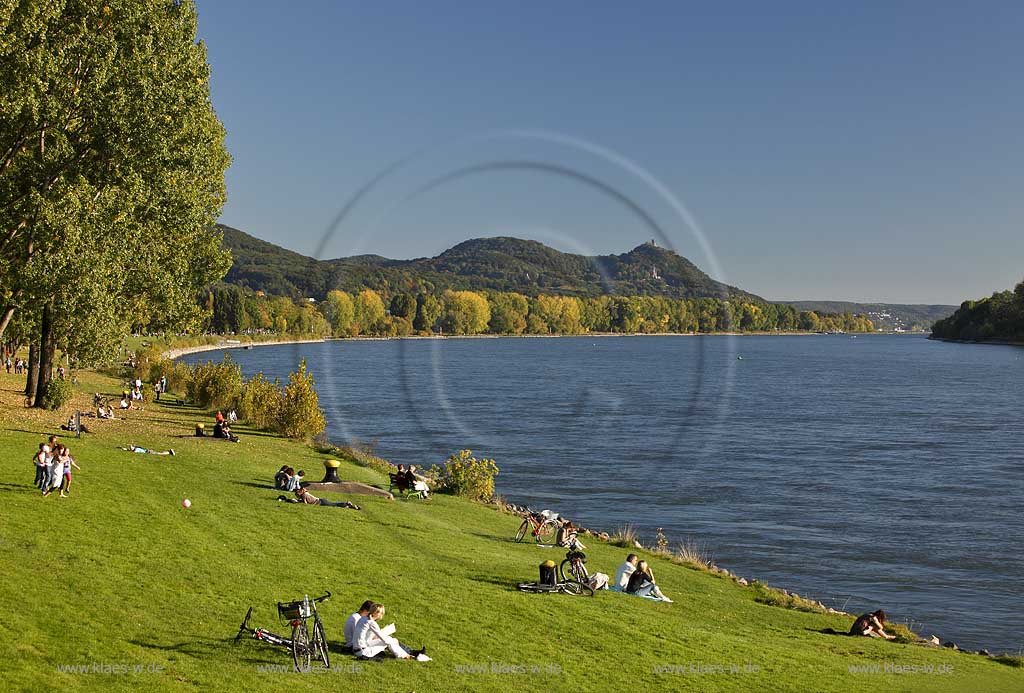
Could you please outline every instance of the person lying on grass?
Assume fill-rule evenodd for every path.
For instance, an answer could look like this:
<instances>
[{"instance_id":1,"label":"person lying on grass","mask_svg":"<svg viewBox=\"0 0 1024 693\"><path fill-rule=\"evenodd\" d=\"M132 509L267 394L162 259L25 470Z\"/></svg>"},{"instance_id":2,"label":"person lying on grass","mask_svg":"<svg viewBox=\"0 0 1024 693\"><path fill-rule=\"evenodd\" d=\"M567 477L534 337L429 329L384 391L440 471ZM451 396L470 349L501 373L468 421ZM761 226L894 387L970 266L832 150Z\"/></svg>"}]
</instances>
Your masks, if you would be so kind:
<instances>
[{"instance_id":1,"label":"person lying on grass","mask_svg":"<svg viewBox=\"0 0 1024 693\"><path fill-rule=\"evenodd\" d=\"M131 444L127 447L121 447L118 449L122 450L142 454L167 455L175 456L175 451L172 449L165 451L157 451L144 448Z\"/></svg>"},{"instance_id":2,"label":"person lying on grass","mask_svg":"<svg viewBox=\"0 0 1024 693\"><path fill-rule=\"evenodd\" d=\"M355 627L355 651L360 659L380 659L389 654L399 659L414 659L418 661L431 661L426 655L426 647L411 651L406 648L396 639L385 633L376 622L385 615L385 607L381 604L374 604L372 609L367 615L360 618Z\"/></svg>"},{"instance_id":3,"label":"person lying on grass","mask_svg":"<svg viewBox=\"0 0 1024 693\"><path fill-rule=\"evenodd\" d=\"M849 635L854 636L854 635L881 638L889 640L895 639L896 636L886 633L884 629L884 624L887 616L883 610L876 610L875 612L864 614L858 617L850 629Z\"/></svg>"},{"instance_id":4,"label":"person lying on grass","mask_svg":"<svg viewBox=\"0 0 1024 693\"><path fill-rule=\"evenodd\" d=\"M672 601L663 594L655 583L653 572L645 560L640 560L636 567L635 571L630 575L625 592L627 593L645 597L653 597L663 601L671 603Z\"/></svg>"},{"instance_id":5,"label":"person lying on grass","mask_svg":"<svg viewBox=\"0 0 1024 693\"><path fill-rule=\"evenodd\" d=\"M359 506L352 503L343 501L339 502L324 500L314 496L301 486L295 490L295 495L300 501L306 504L327 507L340 507L349 508L357 510L362 510Z\"/></svg>"}]
</instances>

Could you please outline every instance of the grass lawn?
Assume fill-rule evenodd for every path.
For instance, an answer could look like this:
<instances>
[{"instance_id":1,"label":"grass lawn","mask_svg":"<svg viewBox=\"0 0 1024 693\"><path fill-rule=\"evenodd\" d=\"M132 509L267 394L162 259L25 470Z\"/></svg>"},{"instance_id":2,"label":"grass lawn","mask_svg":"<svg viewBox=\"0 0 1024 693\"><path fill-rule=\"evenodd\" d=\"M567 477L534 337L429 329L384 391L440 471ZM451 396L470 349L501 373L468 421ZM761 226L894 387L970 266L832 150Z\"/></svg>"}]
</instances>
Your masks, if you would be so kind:
<instances>
[{"instance_id":1,"label":"grass lawn","mask_svg":"<svg viewBox=\"0 0 1024 693\"><path fill-rule=\"evenodd\" d=\"M355 498L364 511L281 504L267 484L282 463L306 469L314 481L322 475L322 457L306 446L237 427L241 444L188 437L196 421L211 422L208 412L156 402L117 421L86 420L97 432L65 441L83 471L75 471L71 498L43 497L33 488L31 458L39 443L67 419L67 414L24 409L20 377L0 373L0 498L4 502L0 535L0 592L7 616L0 621L0 683L5 690L92 689L339 689L394 691L607 691L630 690L764 691L933 690L1024 691L1024 671L972 654L821 634L821 628L848 629L849 618L799 612L754 602L752 590L720 577L652 558L662 589L676 601L669 605L606 591L593 598L519 593L513 584L536 579L538 562L564 557L562 551L511 542L520 519L457 498L438 496L427 502ZM231 641L248 606L255 606L254 623L284 634L274 603L328 590L335 596L320 608L330 642L340 642L345 617L367 597L384 603L404 643L427 646L434 662L361 663L335 652L332 673L269 673L261 667L290 664L288 652L249 640L235 647ZM612 574L626 551L590 540L588 567ZM117 380L82 372L78 405L88 409L91 391L120 392ZM386 480L372 470L345 461L340 477L386 485ZM850 673L858 665L932 668L932 673ZM175 448L175 457L131 454L116 448L131 443L154 449ZM61 665L95 665L109 673L68 673ZM143 667L140 673L114 673L119 665Z\"/></svg>"}]
</instances>

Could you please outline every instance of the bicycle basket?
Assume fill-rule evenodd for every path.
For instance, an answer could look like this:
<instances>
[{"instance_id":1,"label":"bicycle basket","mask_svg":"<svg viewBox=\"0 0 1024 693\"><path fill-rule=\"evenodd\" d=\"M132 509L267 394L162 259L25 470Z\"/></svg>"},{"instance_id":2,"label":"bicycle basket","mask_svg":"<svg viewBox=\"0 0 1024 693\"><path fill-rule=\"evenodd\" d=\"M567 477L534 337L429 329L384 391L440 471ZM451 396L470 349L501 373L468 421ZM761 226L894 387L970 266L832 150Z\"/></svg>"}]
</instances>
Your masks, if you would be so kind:
<instances>
[{"instance_id":1,"label":"bicycle basket","mask_svg":"<svg viewBox=\"0 0 1024 693\"><path fill-rule=\"evenodd\" d=\"M585 562L586 556L582 551L578 550L571 550L565 555L569 560L578 559Z\"/></svg>"},{"instance_id":2,"label":"bicycle basket","mask_svg":"<svg viewBox=\"0 0 1024 693\"><path fill-rule=\"evenodd\" d=\"M302 601L294 601L287 603L278 603L278 609L279 615L282 619L289 620L303 619L311 616L312 610L310 606Z\"/></svg>"}]
</instances>

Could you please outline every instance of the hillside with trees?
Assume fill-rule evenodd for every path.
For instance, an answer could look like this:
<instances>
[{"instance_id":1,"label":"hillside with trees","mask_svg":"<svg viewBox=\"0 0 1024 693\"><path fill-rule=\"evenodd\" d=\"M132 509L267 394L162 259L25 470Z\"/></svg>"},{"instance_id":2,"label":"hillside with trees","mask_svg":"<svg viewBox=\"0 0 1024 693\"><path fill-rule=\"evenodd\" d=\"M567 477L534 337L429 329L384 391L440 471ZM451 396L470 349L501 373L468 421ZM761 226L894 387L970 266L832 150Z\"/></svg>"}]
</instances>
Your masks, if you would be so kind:
<instances>
[{"instance_id":1,"label":"hillside with trees","mask_svg":"<svg viewBox=\"0 0 1024 693\"><path fill-rule=\"evenodd\" d=\"M459 244L435 257L410 260L392 260L371 254L323 261L312 259L255 238L236 229L221 225L225 248L231 251L235 261L225 281L256 291L299 298L311 297L321 301L332 288L355 293L365 288L385 293L399 291L440 293L445 290L497 291L518 293L529 296L548 295L593 297L610 294L630 296L660 296L670 298L726 298L764 301L760 297L714 280L685 258L650 241L624 254L590 257L557 251L536 241L504 237L473 239Z\"/></svg>"},{"instance_id":2,"label":"hillside with trees","mask_svg":"<svg viewBox=\"0 0 1024 693\"><path fill-rule=\"evenodd\" d=\"M952 316L936 322L932 329L932 336L936 338L967 341L1001 341L1024 342L1024 281L1018 283L1013 291L996 292L990 297L975 301L965 301Z\"/></svg>"},{"instance_id":3,"label":"hillside with trees","mask_svg":"<svg viewBox=\"0 0 1024 693\"><path fill-rule=\"evenodd\" d=\"M935 322L950 315L956 310L956 306L937 304L899 304L877 303L860 303L844 301L787 301L782 303L793 306L802 311L813 311L821 313L845 313L862 314L871 319L876 328L884 331L919 332L929 331Z\"/></svg>"}]
</instances>

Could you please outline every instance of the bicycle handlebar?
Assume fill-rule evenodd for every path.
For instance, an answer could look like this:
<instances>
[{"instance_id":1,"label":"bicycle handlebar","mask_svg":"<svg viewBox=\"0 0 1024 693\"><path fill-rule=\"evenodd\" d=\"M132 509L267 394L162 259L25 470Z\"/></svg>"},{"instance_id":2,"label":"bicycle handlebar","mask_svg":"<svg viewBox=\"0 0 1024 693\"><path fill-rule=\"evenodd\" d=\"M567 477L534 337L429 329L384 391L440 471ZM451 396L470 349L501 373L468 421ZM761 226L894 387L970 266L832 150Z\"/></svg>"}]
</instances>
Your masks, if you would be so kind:
<instances>
[{"instance_id":1,"label":"bicycle handlebar","mask_svg":"<svg viewBox=\"0 0 1024 693\"><path fill-rule=\"evenodd\" d=\"M328 600L332 595L331 591L327 591L324 595L310 600L313 602L318 603Z\"/></svg>"}]
</instances>

